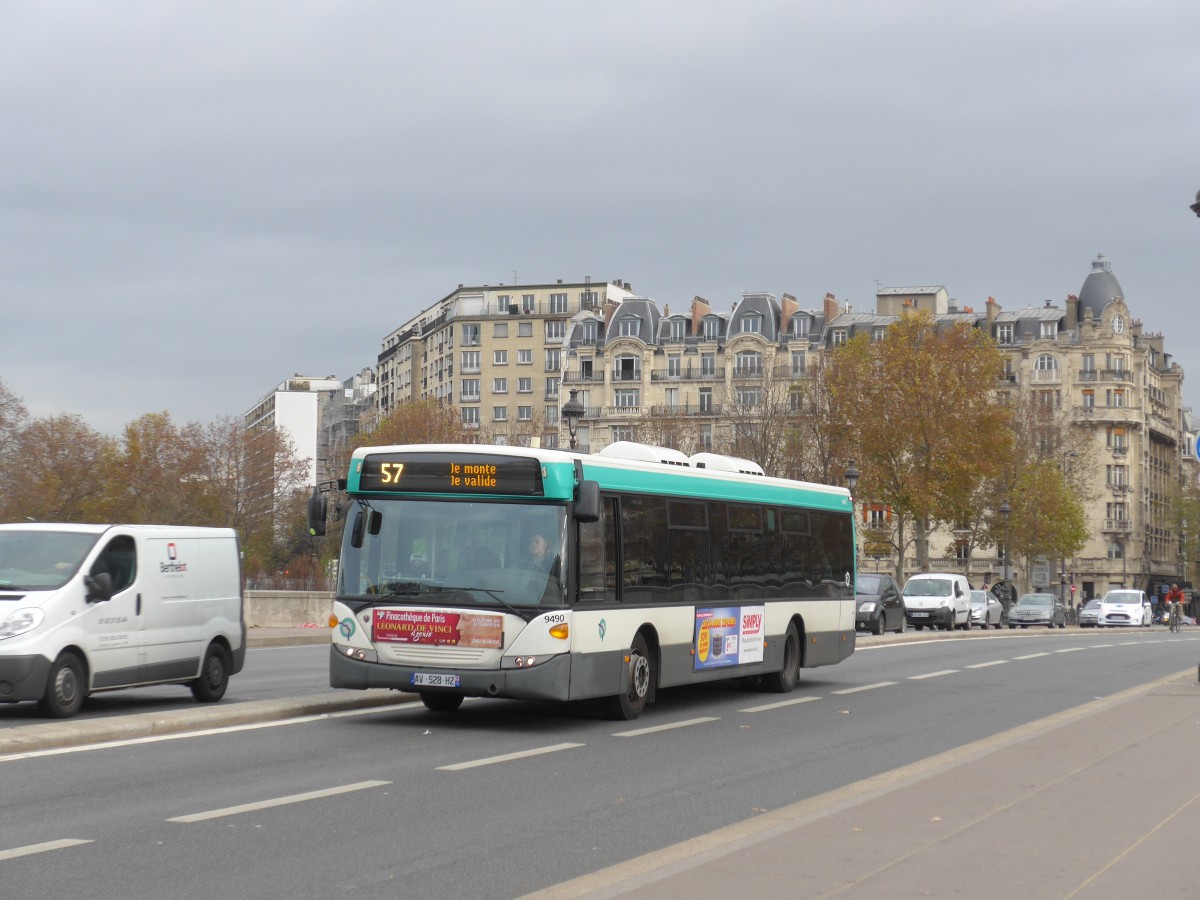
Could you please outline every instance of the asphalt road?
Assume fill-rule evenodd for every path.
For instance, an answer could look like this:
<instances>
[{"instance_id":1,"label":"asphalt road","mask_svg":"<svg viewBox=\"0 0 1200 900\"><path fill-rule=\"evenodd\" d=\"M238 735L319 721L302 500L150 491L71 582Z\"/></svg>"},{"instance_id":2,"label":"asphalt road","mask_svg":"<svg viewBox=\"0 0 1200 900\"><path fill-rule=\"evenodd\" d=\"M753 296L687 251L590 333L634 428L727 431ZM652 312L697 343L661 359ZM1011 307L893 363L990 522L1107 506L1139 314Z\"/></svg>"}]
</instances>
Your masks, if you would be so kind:
<instances>
[{"instance_id":1,"label":"asphalt road","mask_svg":"<svg viewBox=\"0 0 1200 900\"><path fill-rule=\"evenodd\" d=\"M253 897L508 897L521 895L825 792L1193 666L1200 649L1200 634L1167 635L1164 631L1073 631L993 633L951 639L867 642L841 666L807 671L793 695L750 693L731 687L665 690L643 717L632 723L607 722L595 709L488 700L469 701L454 715L436 715L417 703L211 731L0 757L5 815L0 818L0 880L6 900L81 895L97 900L232 894ZM296 664L281 654L262 657L266 668ZM274 690L272 676L263 672L263 690Z\"/></svg>"}]
</instances>

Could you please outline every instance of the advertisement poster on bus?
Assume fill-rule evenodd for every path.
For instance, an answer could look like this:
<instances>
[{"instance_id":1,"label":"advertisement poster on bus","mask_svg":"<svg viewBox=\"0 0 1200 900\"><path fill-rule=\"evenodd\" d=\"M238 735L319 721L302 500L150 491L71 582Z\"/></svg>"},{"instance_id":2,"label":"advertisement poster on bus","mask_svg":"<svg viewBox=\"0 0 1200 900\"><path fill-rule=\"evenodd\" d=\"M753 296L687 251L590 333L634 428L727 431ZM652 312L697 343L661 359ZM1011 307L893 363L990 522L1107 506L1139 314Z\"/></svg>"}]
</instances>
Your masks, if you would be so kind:
<instances>
[{"instance_id":1,"label":"advertisement poster on bus","mask_svg":"<svg viewBox=\"0 0 1200 900\"><path fill-rule=\"evenodd\" d=\"M436 610L376 608L373 623L375 641L399 643L486 648L495 649L501 647L503 618L499 615L466 613L455 613Z\"/></svg>"},{"instance_id":2,"label":"advertisement poster on bus","mask_svg":"<svg viewBox=\"0 0 1200 900\"><path fill-rule=\"evenodd\" d=\"M765 606L697 608L693 646L696 671L763 661Z\"/></svg>"}]
</instances>

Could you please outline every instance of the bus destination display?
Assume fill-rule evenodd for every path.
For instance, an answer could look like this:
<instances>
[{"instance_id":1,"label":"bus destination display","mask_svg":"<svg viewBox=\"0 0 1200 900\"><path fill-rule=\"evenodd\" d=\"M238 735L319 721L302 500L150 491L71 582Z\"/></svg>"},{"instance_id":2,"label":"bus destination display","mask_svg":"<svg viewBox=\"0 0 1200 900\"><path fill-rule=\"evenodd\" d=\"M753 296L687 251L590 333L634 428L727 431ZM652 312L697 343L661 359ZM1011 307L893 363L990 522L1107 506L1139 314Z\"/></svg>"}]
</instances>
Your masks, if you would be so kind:
<instances>
[{"instance_id":1,"label":"bus destination display","mask_svg":"<svg viewBox=\"0 0 1200 900\"><path fill-rule=\"evenodd\" d=\"M360 489L366 491L487 494L526 496L541 496L543 492L539 465L536 459L490 455L421 453L387 454L369 454L363 461L360 476Z\"/></svg>"}]
</instances>

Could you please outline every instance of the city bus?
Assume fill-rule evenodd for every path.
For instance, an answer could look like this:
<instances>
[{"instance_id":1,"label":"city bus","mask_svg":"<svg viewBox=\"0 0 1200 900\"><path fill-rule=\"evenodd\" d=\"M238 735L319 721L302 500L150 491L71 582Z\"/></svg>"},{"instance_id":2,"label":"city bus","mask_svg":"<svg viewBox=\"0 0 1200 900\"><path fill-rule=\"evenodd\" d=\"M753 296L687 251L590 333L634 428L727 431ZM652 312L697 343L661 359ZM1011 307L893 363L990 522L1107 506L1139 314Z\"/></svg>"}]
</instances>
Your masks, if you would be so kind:
<instances>
[{"instance_id":1,"label":"city bus","mask_svg":"<svg viewBox=\"0 0 1200 900\"><path fill-rule=\"evenodd\" d=\"M431 711L453 712L467 696L559 701L598 700L613 719L635 719L660 688L733 678L779 693L794 689L801 669L836 664L855 651L855 542L851 498L845 488L768 477L752 462L708 453L688 457L670 449L619 441L592 455L551 449L470 445L367 446L354 451L346 480L319 485L308 502L311 533L325 534L329 491L343 490L339 513L345 519L331 623L330 684L337 688L384 688L417 693Z\"/></svg>"}]
</instances>

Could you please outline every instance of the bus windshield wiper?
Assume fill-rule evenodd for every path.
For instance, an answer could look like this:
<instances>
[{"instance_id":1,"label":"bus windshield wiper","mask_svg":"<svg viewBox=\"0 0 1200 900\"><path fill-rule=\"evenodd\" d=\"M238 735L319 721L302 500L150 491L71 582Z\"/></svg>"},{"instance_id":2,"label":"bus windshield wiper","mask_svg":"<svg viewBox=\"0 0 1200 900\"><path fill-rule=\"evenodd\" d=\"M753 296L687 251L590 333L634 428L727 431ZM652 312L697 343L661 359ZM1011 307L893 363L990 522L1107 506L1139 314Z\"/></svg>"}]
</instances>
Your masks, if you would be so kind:
<instances>
[{"instance_id":1,"label":"bus windshield wiper","mask_svg":"<svg viewBox=\"0 0 1200 900\"><path fill-rule=\"evenodd\" d=\"M439 586L432 586L431 591L440 593L477 591L486 594L499 605L503 607L508 611L527 622L531 620L533 615L510 604L500 596L503 590L481 587Z\"/></svg>"}]
</instances>

